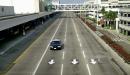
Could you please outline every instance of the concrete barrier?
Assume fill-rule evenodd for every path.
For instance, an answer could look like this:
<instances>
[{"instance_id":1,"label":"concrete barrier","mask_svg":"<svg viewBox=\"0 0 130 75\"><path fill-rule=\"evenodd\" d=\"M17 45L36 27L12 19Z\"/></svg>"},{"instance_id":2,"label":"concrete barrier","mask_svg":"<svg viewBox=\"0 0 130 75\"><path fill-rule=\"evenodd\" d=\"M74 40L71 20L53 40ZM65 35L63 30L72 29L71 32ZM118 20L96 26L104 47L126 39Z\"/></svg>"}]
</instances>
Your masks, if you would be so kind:
<instances>
[{"instance_id":1,"label":"concrete barrier","mask_svg":"<svg viewBox=\"0 0 130 75\"><path fill-rule=\"evenodd\" d=\"M103 48L107 50L107 52L109 52L112 57L123 70L124 71L126 72L126 75L130 75L130 64L126 63L125 63L124 59L119 56L113 49L100 38L97 34L93 31L82 21L82 22L89 31L94 37L101 45Z\"/></svg>"}]
</instances>

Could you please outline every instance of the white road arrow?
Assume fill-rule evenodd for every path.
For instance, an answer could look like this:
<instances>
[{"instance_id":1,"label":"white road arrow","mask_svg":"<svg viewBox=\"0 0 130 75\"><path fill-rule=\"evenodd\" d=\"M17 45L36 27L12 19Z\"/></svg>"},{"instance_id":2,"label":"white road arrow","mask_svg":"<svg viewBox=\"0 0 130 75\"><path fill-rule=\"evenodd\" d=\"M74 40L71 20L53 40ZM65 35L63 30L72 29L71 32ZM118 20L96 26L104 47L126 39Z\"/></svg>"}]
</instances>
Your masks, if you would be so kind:
<instances>
[{"instance_id":1,"label":"white road arrow","mask_svg":"<svg viewBox=\"0 0 130 75\"><path fill-rule=\"evenodd\" d=\"M52 59L47 63L51 65L55 63L54 59Z\"/></svg>"},{"instance_id":2,"label":"white road arrow","mask_svg":"<svg viewBox=\"0 0 130 75\"><path fill-rule=\"evenodd\" d=\"M93 59L92 58L90 63L95 64L96 64L96 61Z\"/></svg>"},{"instance_id":3,"label":"white road arrow","mask_svg":"<svg viewBox=\"0 0 130 75\"><path fill-rule=\"evenodd\" d=\"M74 65L79 63L80 62L76 59L73 59L71 63L74 64Z\"/></svg>"}]
</instances>

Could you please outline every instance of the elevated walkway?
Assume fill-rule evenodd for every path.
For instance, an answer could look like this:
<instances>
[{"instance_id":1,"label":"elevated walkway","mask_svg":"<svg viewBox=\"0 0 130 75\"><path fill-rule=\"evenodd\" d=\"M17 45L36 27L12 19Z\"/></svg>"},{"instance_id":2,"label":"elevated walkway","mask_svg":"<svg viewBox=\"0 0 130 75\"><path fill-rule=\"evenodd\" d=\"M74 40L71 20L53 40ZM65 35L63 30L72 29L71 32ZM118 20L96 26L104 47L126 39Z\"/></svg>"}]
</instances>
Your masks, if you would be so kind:
<instances>
[{"instance_id":1,"label":"elevated walkway","mask_svg":"<svg viewBox=\"0 0 130 75\"><path fill-rule=\"evenodd\" d=\"M94 11L101 10L101 6L98 4L93 4L89 3L91 4L57 4L56 6L56 4L51 7L54 9L56 10L54 11Z\"/></svg>"}]
</instances>

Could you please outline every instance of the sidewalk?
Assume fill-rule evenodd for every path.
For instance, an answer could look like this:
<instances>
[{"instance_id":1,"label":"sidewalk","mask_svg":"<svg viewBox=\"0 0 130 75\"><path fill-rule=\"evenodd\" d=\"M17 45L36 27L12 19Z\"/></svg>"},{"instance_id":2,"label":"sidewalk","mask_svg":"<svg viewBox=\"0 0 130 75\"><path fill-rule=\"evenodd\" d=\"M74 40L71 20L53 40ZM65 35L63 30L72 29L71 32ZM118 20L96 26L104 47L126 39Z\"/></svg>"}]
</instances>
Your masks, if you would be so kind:
<instances>
[{"instance_id":1,"label":"sidewalk","mask_svg":"<svg viewBox=\"0 0 130 75\"><path fill-rule=\"evenodd\" d=\"M114 41L122 46L123 46L123 47L130 55L130 36L127 36L117 32L116 30L105 29L101 29L104 30L109 37ZM110 35L107 34L108 32L109 34Z\"/></svg>"}]
</instances>

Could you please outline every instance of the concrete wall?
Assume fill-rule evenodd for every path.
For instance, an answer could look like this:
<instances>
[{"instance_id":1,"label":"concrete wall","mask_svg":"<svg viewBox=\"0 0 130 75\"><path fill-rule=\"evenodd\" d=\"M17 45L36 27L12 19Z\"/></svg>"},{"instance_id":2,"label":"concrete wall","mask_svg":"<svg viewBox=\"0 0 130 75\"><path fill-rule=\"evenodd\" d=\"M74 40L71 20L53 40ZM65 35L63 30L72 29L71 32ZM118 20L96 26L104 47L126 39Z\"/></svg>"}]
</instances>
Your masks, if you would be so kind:
<instances>
[{"instance_id":1,"label":"concrete wall","mask_svg":"<svg viewBox=\"0 0 130 75\"><path fill-rule=\"evenodd\" d=\"M13 4L15 11L16 14L25 14L34 13L38 13L39 11L39 0L13 0Z\"/></svg>"},{"instance_id":2,"label":"concrete wall","mask_svg":"<svg viewBox=\"0 0 130 75\"><path fill-rule=\"evenodd\" d=\"M0 16L5 16L14 15L14 7L12 6L0 6Z\"/></svg>"},{"instance_id":3,"label":"concrete wall","mask_svg":"<svg viewBox=\"0 0 130 75\"><path fill-rule=\"evenodd\" d=\"M17 14L24 14L37 13L39 12L39 0L0 0L0 6L14 6L14 12Z\"/></svg>"}]
</instances>

